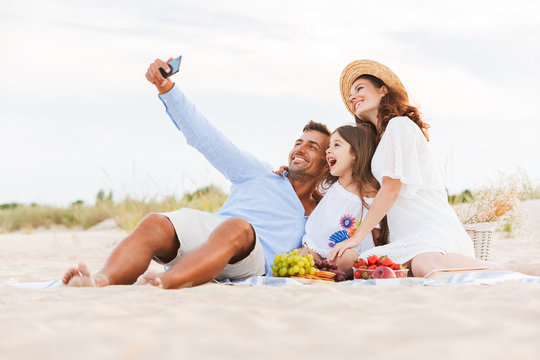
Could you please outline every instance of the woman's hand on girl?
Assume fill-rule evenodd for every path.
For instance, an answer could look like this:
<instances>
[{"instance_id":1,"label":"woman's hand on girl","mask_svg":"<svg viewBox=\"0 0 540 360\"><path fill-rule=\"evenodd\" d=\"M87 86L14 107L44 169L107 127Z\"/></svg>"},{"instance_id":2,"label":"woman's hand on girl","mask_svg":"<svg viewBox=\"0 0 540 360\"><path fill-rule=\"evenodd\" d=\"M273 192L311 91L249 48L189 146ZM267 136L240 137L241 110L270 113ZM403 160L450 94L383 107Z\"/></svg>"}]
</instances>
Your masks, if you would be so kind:
<instances>
[{"instance_id":1,"label":"woman's hand on girl","mask_svg":"<svg viewBox=\"0 0 540 360\"><path fill-rule=\"evenodd\" d=\"M380 190L378 192L365 218L352 237L342 242L336 244L328 256L328 260L332 262L338 257L341 257L346 250L359 245L368 232L372 230L376 224L380 222L382 218L386 215L396 200L401 188L401 182L399 179L395 179L385 176Z\"/></svg>"},{"instance_id":2,"label":"woman's hand on girl","mask_svg":"<svg viewBox=\"0 0 540 360\"><path fill-rule=\"evenodd\" d=\"M360 243L353 237L344 241L337 243L333 248L327 258L328 261L333 262L334 262L336 258L341 257L345 252L347 250L354 247L359 245Z\"/></svg>"}]
</instances>

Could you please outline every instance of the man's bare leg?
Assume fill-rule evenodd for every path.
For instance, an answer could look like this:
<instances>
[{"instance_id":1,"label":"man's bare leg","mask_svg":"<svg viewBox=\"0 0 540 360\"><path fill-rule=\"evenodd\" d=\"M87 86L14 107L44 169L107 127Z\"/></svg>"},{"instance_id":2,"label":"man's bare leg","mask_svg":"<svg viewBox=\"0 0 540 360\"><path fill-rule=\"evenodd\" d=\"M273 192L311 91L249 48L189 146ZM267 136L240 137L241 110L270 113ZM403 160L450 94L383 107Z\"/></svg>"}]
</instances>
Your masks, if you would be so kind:
<instances>
[{"instance_id":1,"label":"man's bare leg","mask_svg":"<svg viewBox=\"0 0 540 360\"><path fill-rule=\"evenodd\" d=\"M175 258L180 245L173 226L166 216L158 214L148 214L141 222L134 231L121 242L112 252L102 270L92 276L85 263L79 264L78 268L71 268L65 274L62 280L67 286L102 286L124 284L133 284L141 274L146 271L153 257L158 257L164 261L170 261Z\"/></svg>"},{"instance_id":2,"label":"man's bare leg","mask_svg":"<svg viewBox=\"0 0 540 360\"><path fill-rule=\"evenodd\" d=\"M204 244L183 256L179 261L166 272L158 274L150 270L138 279L137 284L147 284L165 288L176 288L192 286L203 284L215 278L225 267L228 263L232 264L240 261L248 256L255 246L255 234L252 227L247 221L237 218L232 218L224 221L211 233L208 239Z\"/></svg>"}]
</instances>

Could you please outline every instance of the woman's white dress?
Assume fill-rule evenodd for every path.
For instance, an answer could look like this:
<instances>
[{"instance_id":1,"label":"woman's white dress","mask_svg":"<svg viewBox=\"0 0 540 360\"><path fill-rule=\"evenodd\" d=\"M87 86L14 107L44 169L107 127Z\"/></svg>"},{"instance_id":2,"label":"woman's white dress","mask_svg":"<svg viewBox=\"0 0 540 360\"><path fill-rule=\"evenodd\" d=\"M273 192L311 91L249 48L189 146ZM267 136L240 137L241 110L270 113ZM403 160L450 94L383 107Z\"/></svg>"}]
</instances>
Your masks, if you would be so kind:
<instances>
[{"instance_id":1,"label":"woman's white dress","mask_svg":"<svg viewBox=\"0 0 540 360\"><path fill-rule=\"evenodd\" d=\"M428 252L447 253L458 253L474 257L474 248L471 240L460 223L452 207L448 204L446 192L432 155L428 142L419 127L407 117L397 117L390 120L372 159L372 173L382 186L384 176L401 180L401 190L394 204L387 214L389 230L389 244L373 248L360 254L363 259L372 254L387 255L395 262L404 263L419 254Z\"/></svg>"}]
</instances>

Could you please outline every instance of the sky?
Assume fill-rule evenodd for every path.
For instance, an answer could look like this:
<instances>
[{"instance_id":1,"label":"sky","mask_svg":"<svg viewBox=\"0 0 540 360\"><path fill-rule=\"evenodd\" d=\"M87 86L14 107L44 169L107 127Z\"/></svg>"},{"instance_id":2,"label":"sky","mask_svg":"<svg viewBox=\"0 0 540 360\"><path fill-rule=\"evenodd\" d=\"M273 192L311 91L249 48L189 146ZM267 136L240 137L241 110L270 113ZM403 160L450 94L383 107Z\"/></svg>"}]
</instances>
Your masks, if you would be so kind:
<instances>
[{"instance_id":1,"label":"sky","mask_svg":"<svg viewBox=\"0 0 540 360\"><path fill-rule=\"evenodd\" d=\"M143 198L177 195L214 183L226 192L231 184L195 150L189 147L167 115L154 87L143 77L151 61L183 55L181 70L173 79L206 117L237 144L277 168L286 163L288 153L303 126L311 119L325 123L332 129L353 121L342 102L339 90L339 77L344 66L355 59L372 59L387 65L398 75L408 91L413 104L419 107L430 128L431 145L450 194L471 188L502 171L510 173L523 168L531 178L540 177L540 117L538 113L540 69L540 1L277 1L52 1L0 1L0 203L38 203L65 206L79 199L92 204L99 190L112 191L116 201L128 196Z\"/></svg>"}]
</instances>

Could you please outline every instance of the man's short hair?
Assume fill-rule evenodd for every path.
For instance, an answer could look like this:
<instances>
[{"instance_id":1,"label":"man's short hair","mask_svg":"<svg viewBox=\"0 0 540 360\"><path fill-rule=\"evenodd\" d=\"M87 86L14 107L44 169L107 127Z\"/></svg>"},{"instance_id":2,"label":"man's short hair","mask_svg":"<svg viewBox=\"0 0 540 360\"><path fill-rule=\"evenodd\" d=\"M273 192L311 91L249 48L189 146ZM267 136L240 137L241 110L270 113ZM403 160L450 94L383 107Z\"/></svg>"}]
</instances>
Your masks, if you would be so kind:
<instances>
[{"instance_id":1,"label":"man's short hair","mask_svg":"<svg viewBox=\"0 0 540 360\"><path fill-rule=\"evenodd\" d=\"M308 124L307 123L303 129L303 132L312 131L317 131L324 134L328 136L330 136L330 132L327 126L324 124L310 120Z\"/></svg>"}]
</instances>

